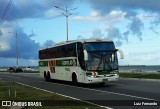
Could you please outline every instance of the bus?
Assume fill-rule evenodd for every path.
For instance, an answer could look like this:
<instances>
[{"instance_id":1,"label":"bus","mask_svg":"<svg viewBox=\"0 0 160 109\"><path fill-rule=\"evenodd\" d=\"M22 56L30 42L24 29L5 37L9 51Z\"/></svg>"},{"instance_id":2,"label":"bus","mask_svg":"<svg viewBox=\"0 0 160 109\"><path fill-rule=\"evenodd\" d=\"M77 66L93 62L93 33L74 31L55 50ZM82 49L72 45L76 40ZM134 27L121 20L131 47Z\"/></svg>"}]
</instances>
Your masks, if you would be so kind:
<instances>
[{"instance_id":1,"label":"bus","mask_svg":"<svg viewBox=\"0 0 160 109\"><path fill-rule=\"evenodd\" d=\"M120 56L123 60L123 52L120 50L115 48L114 42L110 40L90 39L85 39L81 40L75 40L62 42L57 44L52 47L47 48L39 50L39 66L40 76L46 80L46 81L50 81L52 79L68 81L71 81L75 86L79 83L84 83L88 84L97 83L103 85L107 82L112 81L117 81L119 77L118 66L118 60L117 51L119 51L120 55Z\"/></svg>"}]
</instances>

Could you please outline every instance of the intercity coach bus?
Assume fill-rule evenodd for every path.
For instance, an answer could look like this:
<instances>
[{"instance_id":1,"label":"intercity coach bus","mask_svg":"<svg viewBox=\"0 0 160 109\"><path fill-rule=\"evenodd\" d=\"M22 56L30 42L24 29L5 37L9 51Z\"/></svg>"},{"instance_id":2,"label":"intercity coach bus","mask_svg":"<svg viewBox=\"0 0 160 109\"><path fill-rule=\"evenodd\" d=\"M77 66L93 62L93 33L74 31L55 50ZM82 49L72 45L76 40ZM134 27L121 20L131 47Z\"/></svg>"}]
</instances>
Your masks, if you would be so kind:
<instances>
[{"instance_id":1,"label":"intercity coach bus","mask_svg":"<svg viewBox=\"0 0 160 109\"><path fill-rule=\"evenodd\" d=\"M73 82L74 85L77 85L77 83L84 83L89 84L94 83L98 83L102 85L109 81L114 81L118 80L119 77L118 72L118 60L117 51L121 52L120 53L120 56L123 60L123 54L121 50L115 48L114 42L110 40L90 39L84 39L82 40L78 40L68 41L57 44L52 47L47 48L39 50L39 66L40 76L44 78L46 81L50 81L52 79L60 80L69 81Z\"/></svg>"}]
</instances>

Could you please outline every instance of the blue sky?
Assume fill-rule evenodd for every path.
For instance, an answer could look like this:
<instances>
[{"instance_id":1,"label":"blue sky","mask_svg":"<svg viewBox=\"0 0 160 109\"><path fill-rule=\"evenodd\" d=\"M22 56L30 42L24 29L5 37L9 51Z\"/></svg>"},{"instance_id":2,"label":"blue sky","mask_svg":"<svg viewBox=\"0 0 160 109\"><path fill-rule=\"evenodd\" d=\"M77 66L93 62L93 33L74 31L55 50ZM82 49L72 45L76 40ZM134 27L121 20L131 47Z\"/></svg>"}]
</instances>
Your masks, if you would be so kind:
<instances>
[{"instance_id":1,"label":"blue sky","mask_svg":"<svg viewBox=\"0 0 160 109\"><path fill-rule=\"evenodd\" d=\"M119 65L160 65L160 5L159 0L97 0L0 0L0 66L13 66L17 64L15 59L16 55L15 49L16 50L14 34L8 33L10 32L14 33L17 31L18 35L19 55L19 64L25 66L34 65L38 65L38 51L39 49L53 45L56 43L66 40L66 23L65 18L62 14L64 12L54 7L56 5L62 8L68 7L68 9L77 8L76 10L71 11L72 15L69 18L69 40L72 40L84 38L94 38L109 39L114 41L117 48L120 48L124 53L125 58L123 60L119 60ZM11 5L6 14L5 12L10 1Z\"/></svg>"}]
</instances>

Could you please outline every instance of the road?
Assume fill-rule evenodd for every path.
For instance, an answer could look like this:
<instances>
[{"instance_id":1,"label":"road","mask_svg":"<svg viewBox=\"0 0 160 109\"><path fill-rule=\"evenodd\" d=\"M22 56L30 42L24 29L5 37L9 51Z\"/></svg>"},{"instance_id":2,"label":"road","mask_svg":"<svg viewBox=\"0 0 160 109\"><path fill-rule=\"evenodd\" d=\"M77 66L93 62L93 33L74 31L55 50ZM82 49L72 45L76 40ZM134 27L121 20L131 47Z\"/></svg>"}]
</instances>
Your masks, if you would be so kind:
<instances>
[{"instance_id":1,"label":"road","mask_svg":"<svg viewBox=\"0 0 160 109\"><path fill-rule=\"evenodd\" d=\"M59 81L45 82L44 79L39 76L39 74L33 73L14 73L0 72L0 82L3 81L12 81L17 82L31 86L60 94L65 96L69 96L69 97L78 99L99 105L104 106L108 108L119 109L130 109L135 108L135 106L131 106L138 102L142 103L143 102L148 102L148 101L152 103L153 101L159 104L160 102L160 81L159 81L137 80L120 78L120 80L119 81L107 83L105 86L101 87L97 85L87 85L81 84L78 86L74 86L70 83L69 82ZM160 109L160 106L136 106L136 109Z\"/></svg>"}]
</instances>

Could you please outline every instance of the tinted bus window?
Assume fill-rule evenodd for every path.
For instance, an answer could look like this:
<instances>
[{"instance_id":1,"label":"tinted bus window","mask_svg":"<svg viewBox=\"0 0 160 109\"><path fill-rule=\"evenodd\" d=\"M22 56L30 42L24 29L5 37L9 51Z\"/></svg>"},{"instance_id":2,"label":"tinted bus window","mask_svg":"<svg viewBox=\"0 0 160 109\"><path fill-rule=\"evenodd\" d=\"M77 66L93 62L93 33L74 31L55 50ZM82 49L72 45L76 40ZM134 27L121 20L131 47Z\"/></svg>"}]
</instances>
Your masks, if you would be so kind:
<instances>
[{"instance_id":1,"label":"tinted bus window","mask_svg":"<svg viewBox=\"0 0 160 109\"><path fill-rule=\"evenodd\" d=\"M45 50L40 50L39 53L39 59L47 59L56 58L71 57L76 57L76 43L71 43L73 44L69 44L56 47L44 49Z\"/></svg>"}]
</instances>

